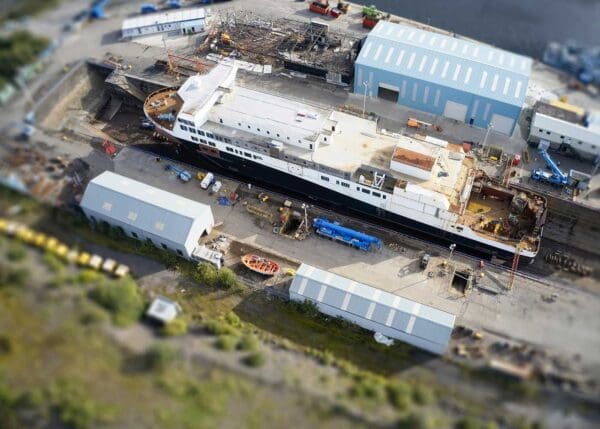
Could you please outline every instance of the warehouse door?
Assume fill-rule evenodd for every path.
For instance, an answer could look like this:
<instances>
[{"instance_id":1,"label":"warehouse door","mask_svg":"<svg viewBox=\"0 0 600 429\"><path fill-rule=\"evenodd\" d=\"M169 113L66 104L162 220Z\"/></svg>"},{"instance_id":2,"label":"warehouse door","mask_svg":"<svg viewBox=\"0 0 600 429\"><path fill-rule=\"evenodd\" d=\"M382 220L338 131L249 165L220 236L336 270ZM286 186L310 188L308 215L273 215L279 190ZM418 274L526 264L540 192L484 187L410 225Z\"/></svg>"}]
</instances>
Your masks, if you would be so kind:
<instances>
[{"instance_id":1,"label":"warehouse door","mask_svg":"<svg viewBox=\"0 0 600 429\"><path fill-rule=\"evenodd\" d=\"M378 89L378 97L383 99L397 103L399 96L399 88L393 86L380 83Z\"/></svg>"},{"instance_id":2,"label":"warehouse door","mask_svg":"<svg viewBox=\"0 0 600 429\"><path fill-rule=\"evenodd\" d=\"M463 122L465 121L467 110L467 105L462 104L450 101L447 101L444 109L443 116Z\"/></svg>"},{"instance_id":3,"label":"warehouse door","mask_svg":"<svg viewBox=\"0 0 600 429\"><path fill-rule=\"evenodd\" d=\"M501 115L497 114L493 114L490 123L493 128L493 130L507 135L511 135L514 123L514 119Z\"/></svg>"}]
</instances>

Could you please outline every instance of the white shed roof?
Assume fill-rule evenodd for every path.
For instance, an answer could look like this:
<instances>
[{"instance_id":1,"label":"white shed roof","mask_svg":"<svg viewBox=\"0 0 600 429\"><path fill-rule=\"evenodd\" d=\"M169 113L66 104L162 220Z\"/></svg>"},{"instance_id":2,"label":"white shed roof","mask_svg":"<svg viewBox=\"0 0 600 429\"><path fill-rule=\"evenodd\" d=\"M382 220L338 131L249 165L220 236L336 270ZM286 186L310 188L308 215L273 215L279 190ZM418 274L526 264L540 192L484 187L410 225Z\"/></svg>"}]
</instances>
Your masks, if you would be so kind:
<instances>
[{"instance_id":1,"label":"white shed roof","mask_svg":"<svg viewBox=\"0 0 600 429\"><path fill-rule=\"evenodd\" d=\"M159 296L153 300L146 313L147 316L154 319L164 323L168 323L174 320L178 315L181 311L181 307L176 302L162 296Z\"/></svg>"},{"instance_id":2,"label":"white shed roof","mask_svg":"<svg viewBox=\"0 0 600 429\"><path fill-rule=\"evenodd\" d=\"M295 295L314 302L322 308L334 310L330 314L347 314L349 318L365 328L376 331L432 352L442 354L446 348L455 323L455 315L413 301L303 263L295 275L290 288L291 297Z\"/></svg>"},{"instance_id":3,"label":"white shed roof","mask_svg":"<svg viewBox=\"0 0 600 429\"><path fill-rule=\"evenodd\" d=\"M194 222L198 220L213 219L211 208L206 205L125 177L110 171L106 171L90 181L80 204L83 209L99 213L120 222L174 242L185 244Z\"/></svg>"},{"instance_id":4,"label":"white shed roof","mask_svg":"<svg viewBox=\"0 0 600 429\"><path fill-rule=\"evenodd\" d=\"M532 59L490 46L420 29L410 26L388 22L381 20L368 35L357 59L356 64L375 68L471 93L494 100L521 107L525 97L532 64Z\"/></svg>"},{"instance_id":5,"label":"white shed roof","mask_svg":"<svg viewBox=\"0 0 600 429\"><path fill-rule=\"evenodd\" d=\"M600 147L600 129L595 127L591 128L585 127L581 125L570 122L544 114L536 112L533 117L531 127L534 129L539 128L569 137L572 139Z\"/></svg>"},{"instance_id":6,"label":"white shed roof","mask_svg":"<svg viewBox=\"0 0 600 429\"><path fill-rule=\"evenodd\" d=\"M150 14L145 14L124 20L122 24L122 30L126 30L145 27L153 25L159 25L171 23L190 21L205 18L205 13L203 8L194 8L192 9L181 9L158 13Z\"/></svg>"}]
</instances>

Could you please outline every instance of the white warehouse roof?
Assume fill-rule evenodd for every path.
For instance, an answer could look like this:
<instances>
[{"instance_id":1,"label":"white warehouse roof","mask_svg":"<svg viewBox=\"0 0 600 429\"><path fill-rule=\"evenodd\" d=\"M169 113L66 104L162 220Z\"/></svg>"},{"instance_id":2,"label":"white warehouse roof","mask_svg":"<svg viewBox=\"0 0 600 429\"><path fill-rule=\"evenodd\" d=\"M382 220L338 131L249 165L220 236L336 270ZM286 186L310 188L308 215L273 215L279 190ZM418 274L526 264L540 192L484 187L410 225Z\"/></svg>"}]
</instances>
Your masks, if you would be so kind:
<instances>
[{"instance_id":1,"label":"white warehouse roof","mask_svg":"<svg viewBox=\"0 0 600 429\"><path fill-rule=\"evenodd\" d=\"M292 300L301 301L308 300L314 302L321 312L333 316L340 316L353 322L366 329L383 334L437 354L444 353L455 323L455 315L401 297L303 263L295 275L290 288L290 296Z\"/></svg>"},{"instance_id":2,"label":"white warehouse roof","mask_svg":"<svg viewBox=\"0 0 600 429\"><path fill-rule=\"evenodd\" d=\"M200 203L109 171L105 171L89 182L80 204L84 211L95 212L121 223L147 232L172 242L185 243L196 222L206 223L205 230L212 228L214 221L210 206Z\"/></svg>"},{"instance_id":3,"label":"white warehouse roof","mask_svg":"<svg viewBox=\"0 0 600 429\"><path fill-rule=\"evenodd\" d=\"M532 63L532 59L490 46L419 29L410 26L388 22L381 20L368 35L355 64L379 69L471 93L494 100L521 107L525 98Z\"/></svg>"},{"instance_id":4,"label":"white warehouse roof","mask_svg":"<svg viewBox=\"0 0 600 429\"><path fill-rule=\"evenodd\" d=\"M161 25L171 23L182 22L196 20L205 18L205 13L203 8L195 8L191 9L179 9L166 12L150 14L145 14L124 20L122 24L122 31L132 29L145 27L155 25Z\"/></svg>"}]
</instances>

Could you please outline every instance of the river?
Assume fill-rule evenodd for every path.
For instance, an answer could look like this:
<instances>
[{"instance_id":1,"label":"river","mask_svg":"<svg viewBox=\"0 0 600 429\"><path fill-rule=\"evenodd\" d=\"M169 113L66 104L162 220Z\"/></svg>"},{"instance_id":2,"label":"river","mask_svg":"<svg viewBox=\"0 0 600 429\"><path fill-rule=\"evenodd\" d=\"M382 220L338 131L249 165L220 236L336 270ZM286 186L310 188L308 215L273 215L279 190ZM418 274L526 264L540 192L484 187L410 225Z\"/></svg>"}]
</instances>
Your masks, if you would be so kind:
<instances>
[{"instance_id":1,"label":"river","mask_svg":"<svg viewBox=\"0 0 600 429\"><path fill-rule=\"evenodd\" d=\"M600 46L600 0L418 0L353 0L357 3L376 6L381 10L418 21L495 45L504 49L540 59L548 41L564 42L570 38L584 44Z\"/></svg>"}]
</instances>

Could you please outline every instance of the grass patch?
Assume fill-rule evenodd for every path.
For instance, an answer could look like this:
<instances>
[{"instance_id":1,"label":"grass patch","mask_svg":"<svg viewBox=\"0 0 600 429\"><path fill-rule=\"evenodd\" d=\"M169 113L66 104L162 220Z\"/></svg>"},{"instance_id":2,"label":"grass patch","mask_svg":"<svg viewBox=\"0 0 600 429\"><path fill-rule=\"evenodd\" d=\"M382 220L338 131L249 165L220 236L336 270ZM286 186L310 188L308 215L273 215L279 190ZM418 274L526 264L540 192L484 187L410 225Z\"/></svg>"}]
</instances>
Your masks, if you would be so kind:
<instances>
[{"instance_id":1,"label":"grass patch","mask_svg":"<svg viewBox=\"0 0 600 429\"><path fill-rule=\"evenodd\" d=\"M238 350L254 352L258 351L260 347L260 342L256 335L247 333L243 335L239 340L237 344L237 348Z\"/></svg>"},{"instance_id":2,"label":"grass patch","mask_svg":"<svg viewBox=\"0 0 600 429\"><path fill-rule=\"evenodd\" d=\"M161 328L161 334L167 336L180 336L186 334L188 331L188 326L186 321L182 318L177 318L167 324Z\"/></svg>"},{"instance_id":3,"label":"grass patch","mask_svg":"<svg viewBox=\"0 0 600 429\"><path fill-rule=\"evenodd\" d=\"M45 264L51 272L57 274L64 271L65 266L64 262L55 255L49 252L45 252L43 259Z\"/></svg>"},{"instance_id":4,"label":"grass patch","mask_svg":"<svg viewBox=\"0 0 600 429\"><path fill-rule=\"evenodd\" d=\"M38 15L54 7L58 6L61 0L21 0L17 2L13 2L13 5L0 17L0 21L9 20L16 20L28 16L33 16Z\"/></svg>"},{"instance_id":5,"label":"grass patch","mask_svg":"<svg viewBox=\"0 0 600 429\"><path fill-rule=\"evenodd\" d=\"M106 309L110 312L114 323L119 326L126 326L137 321L140 317L144 308L144 301L139 291L137 284L130 278L123 278L111 282L98 285L89 293L90 298Z\"/></svg>"},{"instance_id":6,"label":"grass patch","mask_svg":"<svg viewBox=\"0 0 600 429\"><path fill-rule=\"evenodd\" d=\"M12 241L10 244L6 254L7 259L12 262L17 262L21 261L25 259L27 255L27 251L22 244L18 242Z\"/></svg>"},{"instance_id":7,"label":"grass patch","mask_svg":"<svg viewBox=\"0 0 600 429\"><path fill-rule=\"evenodd\" d=\"M245 287L234 272L230 268L225 267L218 271L212 264L206 263L199 263L194 271L192 271L191 275L194 280L207 286L237 292L245 291Z\"/></svg>"},{"instance_id":8,"label":"grass patch","mask_svg":"<svg viewBox=\"0 0 600 429\"><path fill-rule=\"evenodd\" d=\"M258 351L250 354L243 359L243 363L247 366L255 368L256 367L260 367L264 365L266 361L266 357L265 356L262 352Z\"/></svg>"},{"instance_id":9,"label":"grass patch","mask_svg":"<svg viewBox=\"0 0 600 429\"><path fill-rule=\"evenodd\" d=\"M206 328L208 332L214 335L228 335L239 336L239 331L230 325L224 322L217 320L209 320L206 324Z\"/></svg>"},{"instance_id":10,"label":"grass patch","mask_svg":"<svg viewBox=\"0 0 600 429\"><path fill-rule=\"evenodd\" d=\"M143 356L143 362L146 369L148 370L160 372L165 371L178 357L178 352L174 349L164 344L155 344L149 348Z\"/></svg>"},{"instance_id":11,"label":"grass patch","mask_svg":"<svg viewBox=\"0 0 600 429\"><path fill-rule=\"evenodd\" d=\"M432 420L432 419L425 415L420 413L409 413L409 414L401 418L397 423L396 429L432 429L436 426Z\"/></svg>"},{"instance_id":12,"label":"grass patch","mask_svg":"<svg viewBox=\"0 0 600 429\"><path fill-rule=\"evenodd\" d=\"M389 383L386 388L388 401L398 410L407 410L411 407L412 403L412 394L410 386L407 383L397 380Z\"/></svg>"},{"instance_id":13,"label":"grass patch","mask_svg":"<svg viewBox=\"0 0 600 429\"><path fill-rule=\"evenodd\" d=\"M236 349L238 344L239 338L232 335L224 335L219 335L215 343L215 347L220 350L227 351L232 351Z\"/></svg>"}]
</instances>

